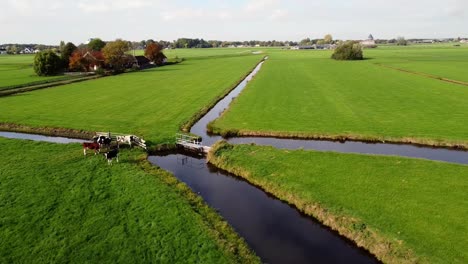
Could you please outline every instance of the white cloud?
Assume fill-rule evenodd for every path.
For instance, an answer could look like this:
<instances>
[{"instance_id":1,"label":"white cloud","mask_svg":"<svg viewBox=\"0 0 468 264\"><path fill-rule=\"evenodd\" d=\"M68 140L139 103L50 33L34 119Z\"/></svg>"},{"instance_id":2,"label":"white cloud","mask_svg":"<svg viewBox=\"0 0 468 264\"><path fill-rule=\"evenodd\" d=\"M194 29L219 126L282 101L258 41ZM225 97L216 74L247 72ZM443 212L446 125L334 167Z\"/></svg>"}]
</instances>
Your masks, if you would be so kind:
<instances>
[{"instance_id":1,"label":"white cloud","mask_svg":"<svg viewBox=\"0 0 468 264\"><path fill-rule=\"evenodd\" d=\"M63 1L55 0L47 0L39 2L32 0L7 0L6 6L3 6L2 9L10 11L8 15L13 15L15 13L21 16L29 16L37 14L42 15L52 15L56 11L64 7L65 5Z\"/></svg>"},{"instance_id":2,"label":"white cloud","mask_svg":"<svg viewBox=\"0 0 468 264\"><path fill-rule=\"evenodd\" d=\"M119 10L128 10L139 9L156 5L158 1L142 0L131 0L133 1L125 0L103 0L99 1L87 0L81 0L77 2L78 8L87 13L98 12L105 12Z\"/></svg>"},{"instance_id":3,"label":"white cloud","mask_svg":"<svg viewBox=\"0 0 468 264\"><path fill-rule=\"evenodd\" d=\"M279 0L250 0L246 5L244 10L250 13L254 13L256 12L268 10L277 6L278 6L279 2Z\"/></svg>"},{"instance_id":4,"label":"white cloud","mask_svg":"<svg viewBox=\"0 0 468 264\"><path fill-rule=\"evenodd\" d=\"M281 9L276 9L270 14L269 18L272 20L276 20L283 19L287 17L288 17L289 12L285 10Z\"/></svg>"},{"instance_id":5,"label":"white cloud","mask_svg":"<svg viewBox=\"0 0 468 264\"><path fill-rule=\"evenodd\" d=\"M224 20L232 18L232 14L230 12L219 10L207 10L199 8L195 9L189 8L185 8L185 9L161 12L161 17L164 21L185 20L191 20L195 19L199 20L220 19Z\"/></svg>"}]
</instances>

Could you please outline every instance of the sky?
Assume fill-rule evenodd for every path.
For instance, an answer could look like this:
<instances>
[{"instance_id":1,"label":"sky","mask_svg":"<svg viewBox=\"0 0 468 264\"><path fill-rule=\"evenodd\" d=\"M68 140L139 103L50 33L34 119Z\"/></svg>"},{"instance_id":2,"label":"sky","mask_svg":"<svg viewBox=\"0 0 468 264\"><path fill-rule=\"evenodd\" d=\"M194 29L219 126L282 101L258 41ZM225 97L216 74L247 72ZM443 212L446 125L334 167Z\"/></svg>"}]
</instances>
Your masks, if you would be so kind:
<instances>
[{"instance_id":1,"label":"sky","mask_svg":"<svg viewBox=\"0 0 468 264\"><path fill-rule=\"evenodd\" d=\"M321 38L326 34L331 34L336 39L365 39L370 33L376 38L387 39L402 36L408 38L431 38L468 37L468 0L302 0L249 0L227 1L202 0L198 1L162 0L2 0L0 4L0 43L35 43L57 45L61 40L74 42L75 44L84 43L90 38L98 37L107 41L119 38L135 41L149 39L170 41L181 37L223 40L287 40L298 41L306 37Z\"/></svg>"}]
</instances>

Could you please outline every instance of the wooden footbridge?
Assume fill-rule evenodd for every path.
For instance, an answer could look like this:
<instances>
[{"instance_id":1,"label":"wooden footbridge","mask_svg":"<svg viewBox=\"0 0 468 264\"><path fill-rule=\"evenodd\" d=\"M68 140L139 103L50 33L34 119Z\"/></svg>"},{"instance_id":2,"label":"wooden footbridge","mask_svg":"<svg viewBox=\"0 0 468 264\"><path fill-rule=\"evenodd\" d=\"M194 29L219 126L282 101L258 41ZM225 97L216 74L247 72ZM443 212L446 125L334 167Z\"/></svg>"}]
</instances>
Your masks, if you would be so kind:
<instances>
[{"instance_id":1,"label":"wooden footbridge","mask_svg":"<svg viewBox=\"0 0 468 264\"><path fill-rule=\"evenodd\" d=\"M210 148L209 146L203 146L200 138L198 137L188 135L179 133L177 133L176 136L176 145L185 149L201 153L205 153L205 154L209 152Z\"/></svg>"}]
</instances>

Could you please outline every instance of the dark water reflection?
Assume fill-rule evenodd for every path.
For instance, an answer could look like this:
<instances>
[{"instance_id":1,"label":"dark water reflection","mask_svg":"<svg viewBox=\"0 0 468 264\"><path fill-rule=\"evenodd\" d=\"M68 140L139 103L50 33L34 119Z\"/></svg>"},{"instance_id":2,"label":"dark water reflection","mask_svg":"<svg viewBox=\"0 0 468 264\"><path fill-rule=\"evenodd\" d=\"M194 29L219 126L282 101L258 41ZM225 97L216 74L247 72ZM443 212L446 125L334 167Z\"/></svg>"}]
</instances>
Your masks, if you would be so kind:
<instances>
[{"instance_id":1,"label":"dark water reflection","mask_svg":"<svg viewBox=\"0 0 468 264\"><path fill-rule=\"evenodd\" d=\"M218 211L241 236L246 240L249 245L264 262L269 263L376 263L379 262L365 251L358 248L332 231L324 227L309 217L303 215L294 208L283 202L271 197L261 190L251 185L209 165L203 157L190 156L182 154L170 154L166 156L150 156L149 161L154 164L173 173L178 179L186 183L195 192L200 194L207 203Z\"/></svg>"}]
</instances>

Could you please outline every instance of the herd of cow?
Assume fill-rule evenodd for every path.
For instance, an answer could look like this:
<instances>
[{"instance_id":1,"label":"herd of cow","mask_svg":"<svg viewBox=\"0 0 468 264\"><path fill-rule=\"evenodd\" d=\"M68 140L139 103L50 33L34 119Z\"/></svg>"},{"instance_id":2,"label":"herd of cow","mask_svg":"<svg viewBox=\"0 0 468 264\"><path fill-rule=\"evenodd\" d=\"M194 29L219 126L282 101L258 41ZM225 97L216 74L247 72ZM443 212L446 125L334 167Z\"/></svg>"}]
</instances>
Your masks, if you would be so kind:
<instances>
[{"instance_id":1,"label":"herd of cow","mask_svg":"<svg viewBox=\"0 0 468 264\"><path fill-rule=\"evenodd\" d=\"M116 138L117 146L111 146L112 140L113 138L101 135L93 137L93 142L85 142L82 144L83 148L83 153L86 157L87 150L94 150L95 155L100 153L101 149L105 148L108 152L103 153L107 160L109 165L111 165L114 158L118 162L119 147L119 143L127 144L132 146L132 142L134 142L136 138L135 136L117 136Z\"/></svg>"}]
</instances>

